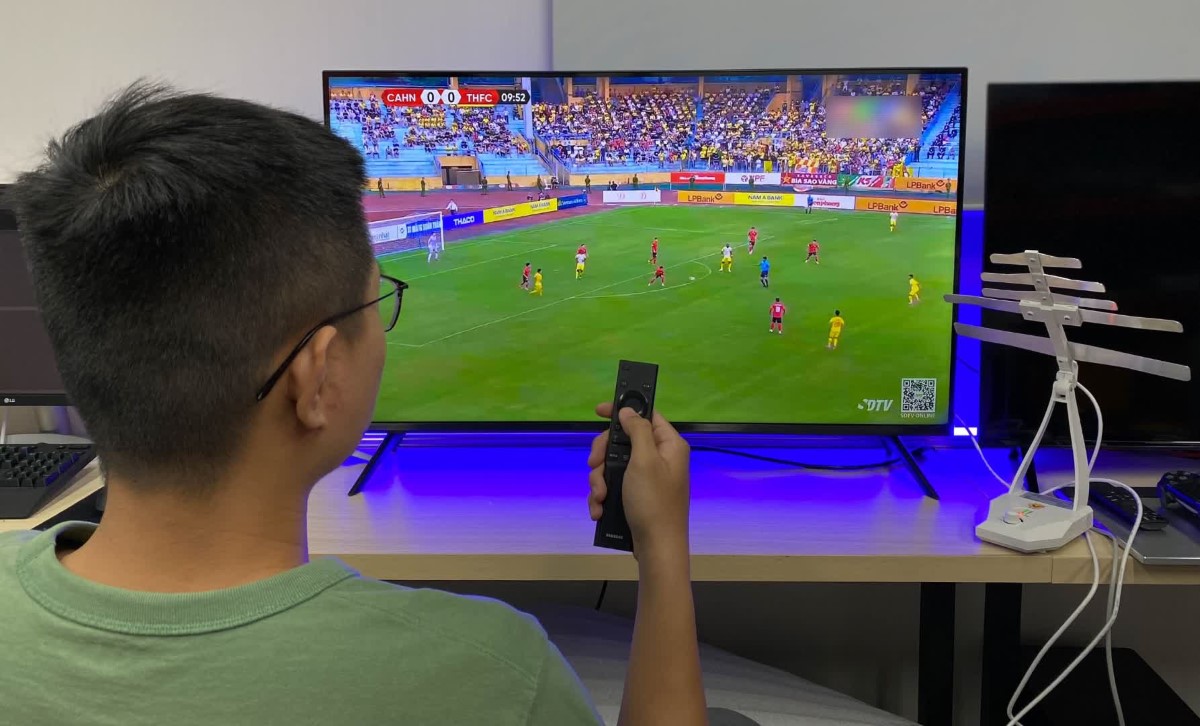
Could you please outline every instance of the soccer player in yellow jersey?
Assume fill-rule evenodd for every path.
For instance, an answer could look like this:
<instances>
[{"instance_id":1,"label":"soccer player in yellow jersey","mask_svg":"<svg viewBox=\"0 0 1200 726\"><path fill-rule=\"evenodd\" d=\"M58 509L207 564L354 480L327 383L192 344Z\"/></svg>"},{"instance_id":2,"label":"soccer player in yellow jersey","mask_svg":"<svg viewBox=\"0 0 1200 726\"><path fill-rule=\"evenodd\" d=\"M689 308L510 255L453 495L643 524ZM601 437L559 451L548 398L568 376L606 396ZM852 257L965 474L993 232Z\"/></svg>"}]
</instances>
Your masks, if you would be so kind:
<instances>
[{"instance_id":1,"label":"soccer player in yellow jersey","mask_svg":"<svg viewBox=\"0 0 1200 726\"><path fill-rule=\"evenodd\" d=\"M845 324L844 320L840 315L840 310L835 310L834 315L829 322L830 327L827 344L827 348L832 350L837 348L842 330Z\"/></svg>"},{"instance_id":2,"label":"soccer player in yellow jersey","mask_svg":"<svg viewBox=\"0 0 1200 726\"><path fill-rule=\"evenodd\" d=\"M585 270L586 254L581 253L577 253L576 258L576 279L582 278Z\"/></svg>"},{"instance_id":3,"label":"soccer player in yellow jersey","mask_svg":"<svg viewBox=\"0 0 1200 726\"><path fill-rule=\"evenodd\" d=\"M910 306L920 302L919 294L921 287L919 281L916 280L913 274L909 274L909 285L908 302Z\"/></svg>"},{"instance_id":4,"label":"soccer player in yellow jersey","mask_svg":"<svg viewBox=\"0 0 1200 726\"><path fill-rule=\"evenodd\" d=\"M733 250L731 245L727 244L722 249L722 256L720 266L720 271L727 272L731 272L733 263Z\"/></svg>"},{"instance_id":5,"label":"soccer player in yellow jersey","mask_svg":"<svg viewBox=\"0 0 1200 726\"><path fill-rule=\"evenodd\" d=\"M543 277L541 269L538 268L533 278L534 286L530 294L541 296L543 295Z\"/></svg>"}]
</instances>

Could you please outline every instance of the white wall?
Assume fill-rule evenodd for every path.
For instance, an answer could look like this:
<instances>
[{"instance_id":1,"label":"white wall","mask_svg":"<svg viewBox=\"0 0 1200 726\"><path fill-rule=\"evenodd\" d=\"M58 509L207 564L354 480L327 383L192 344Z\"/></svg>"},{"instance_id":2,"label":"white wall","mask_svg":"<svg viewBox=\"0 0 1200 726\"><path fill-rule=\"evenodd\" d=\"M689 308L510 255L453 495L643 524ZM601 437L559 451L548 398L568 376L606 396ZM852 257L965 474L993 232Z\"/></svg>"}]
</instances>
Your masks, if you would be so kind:
<instances>
[{"instance_id":1,"label":"white wall","mask_svg":"<svg viewBox=\"0 0 1200 726\"><path fill-rule=\"evenodd\" d=\"M986 83L999 81L1183 79L1200 77L1200 52L1196 51L1195 34L1200 25L1200 4L1192 0L1153 0L1149 2L1116 2L1112 0L911 0L902 3L889 0L819 3L790 0L738 0L731 2L688 0L607 0L603 2L555 1L553 57L555 69L653 70L678 69L934 66L947 64L970 68L965 192L967 203L982 203L984 118Z\"/></svg>"},{"instance_id":2,"label":"white wall","mask_svg":"<svg viewBox=\"0 0 1200 726\"><path fill-rule=\"evenodd\" d=\"M0 173L0 183L12 181L16 174L32 165L47 140L95 110L101 101L140 76L150 76L193 89L210 90L290 108L320 119L322 69L478 69L547 70L550 62L549 0L460 0L456 3L365 0L11 0L0 11Z\"/></svg>"}]
</instances>

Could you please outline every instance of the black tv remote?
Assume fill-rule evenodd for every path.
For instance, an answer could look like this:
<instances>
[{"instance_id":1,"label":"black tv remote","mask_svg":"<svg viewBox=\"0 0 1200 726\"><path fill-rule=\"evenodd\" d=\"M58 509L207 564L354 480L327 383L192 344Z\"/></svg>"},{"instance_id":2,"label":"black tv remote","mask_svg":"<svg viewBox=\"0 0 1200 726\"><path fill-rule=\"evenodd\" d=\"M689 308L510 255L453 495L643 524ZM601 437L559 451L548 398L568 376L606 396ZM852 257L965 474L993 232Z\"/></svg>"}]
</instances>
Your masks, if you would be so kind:
<instances>
[{"instance_id":1,"label":"black tv remote","mask_svg":"<svg viewBox=\"0 0 1200 726\"><path fill-rule=\"evenodd\" d=\"M1104 482L1091 481L1089 487L1089 504L1103 509L1113 515L1128 527L1132 527L1137 515L1137 503L1132 494L1123 488ZM1143 511L1141 523L1139 527L1139 531L1159 531L1167 526L1168 520L1155 512L1143 502ZM1073 501L1074 495L1074 487L1069 487L1064 490Z\"/></svg>"},{"instance_id":2,"label":"black tv remote","mask_svg":"<svg viewBox=\"0 0 1200 726\"><path fill-rule=\"evenodd\" d=\"M1158 484L1159 496L1164 505L1172 509L1181 509L1200 519L1200 474L1186 471L1175 471L1164 474Z\"/></svg>"},{"instance_id":3,"label":"black tv remote","mask_svg":"<svg viewBox=\"0 0 1200 726\"><path fill-rule=\"evenodd\" d=\"M632 451L632 443L619 421L619 411L627 406L649 421L653 412L658 366L654 364L620 360L609 430L609 440L606 454L604 475L607 488L607 495L603 505L603 512L596 525L594 546L633 552L633 538L623 507L622 489L624 476Z\"/></svg>"}]
</instances>

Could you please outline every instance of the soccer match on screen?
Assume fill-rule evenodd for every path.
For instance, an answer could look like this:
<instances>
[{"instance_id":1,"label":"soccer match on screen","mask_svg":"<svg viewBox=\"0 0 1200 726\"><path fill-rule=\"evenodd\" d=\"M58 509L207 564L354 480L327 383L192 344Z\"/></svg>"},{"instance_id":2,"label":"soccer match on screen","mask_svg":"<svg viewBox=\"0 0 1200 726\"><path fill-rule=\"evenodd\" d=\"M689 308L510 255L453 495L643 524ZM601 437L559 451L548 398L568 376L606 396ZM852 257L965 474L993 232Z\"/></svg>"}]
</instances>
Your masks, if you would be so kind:
<instances>
[{"instance_id":1,"label":"soccer match on screen","mask_svg":"<svg viewBox=\"0 0 1200 726\"><path fill-rule=\"evenodd\" d=\"M748 74L709 76L418 76L327 74L328 125L362 151L369 178L363 201L381 272L408 283L398 324L388 335L388 357L374 420L382 422L571 422L592 420L593 405L611 396L618 359L659 364L657 408L677 422L796 424L942 424L948 419L953 309L940 298L954 290L963 87L959 74L893 72Z\"/></svg>"}]
</instances>

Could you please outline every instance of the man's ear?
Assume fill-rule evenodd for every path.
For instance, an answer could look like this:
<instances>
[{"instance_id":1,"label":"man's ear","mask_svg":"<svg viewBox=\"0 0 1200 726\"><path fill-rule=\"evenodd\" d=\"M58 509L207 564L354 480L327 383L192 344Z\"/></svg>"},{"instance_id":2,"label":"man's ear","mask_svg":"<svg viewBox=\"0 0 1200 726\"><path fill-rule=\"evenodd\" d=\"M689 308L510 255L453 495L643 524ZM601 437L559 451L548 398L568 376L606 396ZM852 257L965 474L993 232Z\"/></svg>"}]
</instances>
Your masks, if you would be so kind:
<instances>
[{"instance_id":1,"label":"man's ear","mask_svg":"<svg viewBox=\"0 0 1200 726\"><path fill-rule=\"evenodd\" d=\"M301 425L310 430L317 430L325 427L327 423L328 396L330 392L328 384L330 347L338 332L334 326L325 326L318 331L288 367L287 378L289 396L294 402L296 416Z\"/></svg>"}]
</instances>

